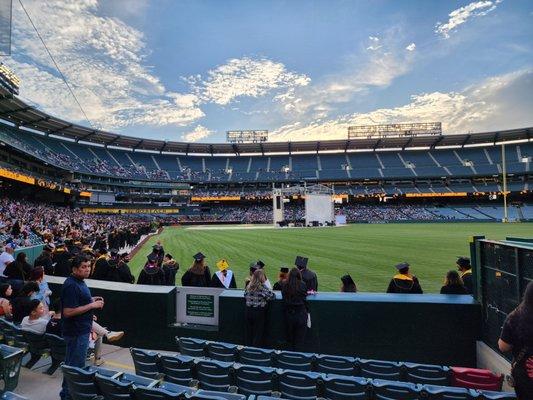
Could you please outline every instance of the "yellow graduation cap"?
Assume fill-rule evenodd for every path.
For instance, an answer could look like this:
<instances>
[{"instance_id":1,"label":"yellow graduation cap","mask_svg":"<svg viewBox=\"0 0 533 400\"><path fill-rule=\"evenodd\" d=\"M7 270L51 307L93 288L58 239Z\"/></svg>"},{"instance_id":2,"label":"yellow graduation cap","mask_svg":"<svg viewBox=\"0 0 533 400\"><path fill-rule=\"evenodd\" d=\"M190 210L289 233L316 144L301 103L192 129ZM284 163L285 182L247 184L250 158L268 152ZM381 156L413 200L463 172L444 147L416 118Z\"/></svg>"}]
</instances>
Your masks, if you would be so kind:
<instances>
[{"instance_id":1,"label":"yellow graduation cap","mask_svg":"<svg viewBox=\"0 0 533 400\"><path fill-rule=\"evenodd\" d=\"M221 271L226 270L228 269L229 265L226 259L220 259L216 264L217 268Z\"/></svg>"}]
</instances>

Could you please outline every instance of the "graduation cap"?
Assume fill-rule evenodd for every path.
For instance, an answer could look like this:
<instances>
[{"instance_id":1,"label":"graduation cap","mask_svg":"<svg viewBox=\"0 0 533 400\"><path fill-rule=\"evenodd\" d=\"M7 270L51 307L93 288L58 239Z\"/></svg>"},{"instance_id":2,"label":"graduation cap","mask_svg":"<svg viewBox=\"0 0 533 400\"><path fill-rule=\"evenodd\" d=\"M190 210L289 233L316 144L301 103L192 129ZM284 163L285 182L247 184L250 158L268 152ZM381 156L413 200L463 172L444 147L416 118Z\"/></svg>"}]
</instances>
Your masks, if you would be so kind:
<instances>
[{"instance_id":1,"label":"graduation cap","mask_svg":"<svg viewBox=\"0 0 533 400\"><path fill-rule=\"evenodd\" d=\"M159 244L155 244L153 247L154 250L159 250L157 251L161 250L162 246Z\"/></svg>"},{"instance_id":2,"label":"graduation cap","mask_svg":"<svg viewBox=\"0 0 533 400\"><path fill-rule=\"evenodd\" d=\"M110 250L110 254L114 256L118 255L119 251L117 249L113 248L111 249Z\"/></svg>"},{"instance_id":3,"label":"graduation cap","mask_svg":"<svg viewBox=\"0 0 533 400\"><path fill-rule=\"evenodd\" d=\"M221 271L226 270L229 268L229 264L226 259L220 259L216 264L217 268Z\"/></svg>"},{"instance_id":4,"label":"graduation cap","mask_svg":"<svg viewBox=\"0 0 533 400\"><path fill-rule=\"evenodd\" d=\"M199 253L196 253L193 257L195 261L200 262L202 260L206 258L205 255L204 256L201 252L197 252Z\"/></svg>"},{"instance_id":5,"label":"graduation cap","mask_svg":"<svg viewBox=\"0 0 533 400\"><path fill-rule=\"evenodd\" d=\"M265 267L265 263L260 260L259 259L256 263L256 265L257 265L259 269L263 269Z\"/></svg>"},{"instance_id":6,"label":"graduation cap","mask_svg":"<svg viewBox=\"0 0 533 400\"><path fill-rule=\"evenodd\" d=\"M289 273L289 268L287 267L281 267L280 270L281 273Z\"/></svg>"},{"instance_id":7,"label":"graduation cap","mask_svg":"<svg viewBox=\"0 0 533 400\"><path fill-rule=\"evenodd\" d=\"M300 269L304 269L307 267L308 259L308 258L300 256L297 256L295 260L294 265L298 267Z\"/></svg>"},{"instance_id":8,"label":"graduation cap","mask_svg":"<svg viewBox=\"0 0 533 400\"><path fill-rule=\"evenodd\" d=\"M400 263L395 265L395 268L400 271L401 270L409 267L410 265L410 264L406 262L402 262Z\"/></svg>"},{"instance_id":9,"label":"graduation cap","mask_svg":"<svg viewBox=\"0 0 533 400\"><path fill-rule=\"evenodd\" d=\"M470 268L470 259L462 256L457 259L456 264L462 268Z\"/></svg>"},{"instance_id":10,"label":"graduation cap","mask_svg":"<svg viewBox=\"0 0 533 400\"><path fill-rule=\"evenodd\" d=\"M149 262L155 262L153 263L157 262L158 257L152 253L148 255L147 258Z\"/></svg>"},{"instance_id":11,"label":"graduation cap","mask_svg":"<svg viewBox=\"0 0 533 400\"><path fill-rule=\"evenodd\" d=\"M352 278L348 273L340 278L342 282L345 286L354 285L355 285L355 283Z\"/></svg>"}]
</instances>

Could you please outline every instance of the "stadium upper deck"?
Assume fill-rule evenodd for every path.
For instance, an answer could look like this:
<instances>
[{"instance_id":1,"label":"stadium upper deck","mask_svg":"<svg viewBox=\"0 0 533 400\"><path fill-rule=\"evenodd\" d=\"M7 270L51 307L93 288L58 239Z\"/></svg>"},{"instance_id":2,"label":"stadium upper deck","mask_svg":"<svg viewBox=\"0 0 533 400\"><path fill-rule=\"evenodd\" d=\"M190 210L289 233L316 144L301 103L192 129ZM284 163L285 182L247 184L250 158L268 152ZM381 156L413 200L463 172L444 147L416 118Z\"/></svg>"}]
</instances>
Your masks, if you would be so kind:
<instances>
[{"instance_id":1,"label":"stadium upper deck","mask_svg":"<svg viewBox=\"0 0 533 400\"><path fill-rule=\"evenodd\" d=\"M67 122L44 113L18 99L0 90L0 118L7 122L0 123L0 141L21 152L46 163L77 173L154 181L177 181L198 183L302 181L331 181L454 178L490 177L502 173L501 148L494 144L511 142L506 148L506 161L508 174L526 175L530 173L533 154L533 128L470 134L319 141L230 144L211 144L172 142L137 138L94 130Z\"/></svg>"}]
</instances>

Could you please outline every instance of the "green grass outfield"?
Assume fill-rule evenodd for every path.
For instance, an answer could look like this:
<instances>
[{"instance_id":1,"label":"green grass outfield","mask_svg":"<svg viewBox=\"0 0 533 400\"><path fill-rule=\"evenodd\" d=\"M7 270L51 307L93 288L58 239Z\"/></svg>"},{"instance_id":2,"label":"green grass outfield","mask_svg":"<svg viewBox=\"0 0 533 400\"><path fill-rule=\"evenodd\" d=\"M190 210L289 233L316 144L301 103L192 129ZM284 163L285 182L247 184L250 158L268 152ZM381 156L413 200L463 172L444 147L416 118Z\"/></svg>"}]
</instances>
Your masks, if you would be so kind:
<instances>
[{"instance_id":1,"label":"green grass outfield","mask_svg":"<svg viewBox=\"0 0 533 400\"><path fill-rule=\"evenodd\" d=\"M417 275L425 292L438 292L447 271L455 268L456 256L469 255L469 238L473 235L484 235L490 239L502 239L508 236L533 237L533 223L504 224L500 223L400 223L396 224L352 224L345 227L289 229L255 229L232 227L202 230L197 227L166 227L161 234L151 238L131 261L130 266L136 277L146 260L146 256L157 239L161 240L166 252L170 252L181 265L176 280L181 283L181 276L192 263L192 255L200 251L205 254L212 273L216 270L216 260L226 258L235 274L238 288L242 288L251 262L260 259L266 263L266 273L272 283L276 281L279 268L283 265L291 266L297 254L309 258L309 267L318 274L319 291L339 291L341 276L349 272L356 282L359 291L382 292L386 290L389 280L395 272L394 264L405 260L410 263L412 272Z\"/></svg>"}]
</instances>

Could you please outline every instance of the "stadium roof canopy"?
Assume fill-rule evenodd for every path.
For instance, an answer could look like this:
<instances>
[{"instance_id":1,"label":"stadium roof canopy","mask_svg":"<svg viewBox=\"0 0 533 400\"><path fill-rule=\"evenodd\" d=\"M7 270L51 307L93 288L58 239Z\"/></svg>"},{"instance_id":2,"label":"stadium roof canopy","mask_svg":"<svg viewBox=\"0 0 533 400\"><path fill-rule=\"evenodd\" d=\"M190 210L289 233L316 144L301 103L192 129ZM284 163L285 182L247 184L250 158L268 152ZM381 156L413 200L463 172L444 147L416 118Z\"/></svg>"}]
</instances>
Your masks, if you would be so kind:
<instances>
[{"instance_id":1,"label":"stadium roof canopy","mask_svg":"<svg viewBox=\"0 0 533 400\"><path fill-rule=\"evenodd\" d=\"M91 128L69 122L50 115L26 103L0 86L0 119L6 120L18 126L42 132L46 135L61 136L72 140L132 149L191 154L198 153L209 154L286 153L330 151L371 150L393 148L407 149L420 147L463 146L529 139L533 138L533 128L525 128L491 132L424 136L377 138L369 138L338 140L282 142L246 143L233 144L229 143L192 143L158 140L121 135Z\"/></svg>"}]
</instances>

